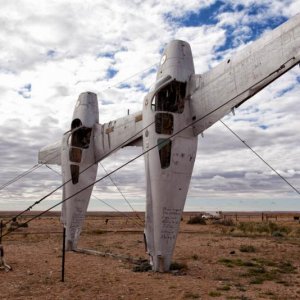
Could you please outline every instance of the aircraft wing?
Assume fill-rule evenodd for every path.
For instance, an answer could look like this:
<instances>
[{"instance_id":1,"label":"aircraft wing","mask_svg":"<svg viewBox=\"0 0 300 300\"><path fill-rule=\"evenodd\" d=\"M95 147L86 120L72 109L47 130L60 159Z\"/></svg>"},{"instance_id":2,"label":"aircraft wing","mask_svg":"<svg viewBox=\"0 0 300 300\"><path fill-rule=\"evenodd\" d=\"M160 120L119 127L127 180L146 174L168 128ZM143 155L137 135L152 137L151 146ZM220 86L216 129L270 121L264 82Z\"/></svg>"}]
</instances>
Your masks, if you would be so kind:
<instances>
[{"instance_id":1,"label":"aircraft wing","mask_svg":"<svg viewBox=\"0 0 300 300\"><path fill-rule=\"evenodd\" d=\"M54 164L61 165L61 141L58 141L54 143L44 147L39 151L38 156L38 162L41 164Z\"/></svg>"},{"instance_id":2,"label":"aircraft wing","mask_svg":"<svg viewBox=\"0 0 300 300\"><path fill-rule=\"evenodd\" d=\"M300 62L300 13L294 17L279 27L272 31L267 33L263 37L247 46L231 58L220 64L203 75L196 75L191 78L190 83L190 103L193 120L200 120L193 124L195 135L199 134L212 125L232 110L240 105L262 89Z\"/></svg>"},{"instance_id":3,"label":"aircraft wing","mask_svg":"<svg viewBox=\"0 0 300 300\"><path fill-rule=\"evenodd\" d=\"M95 140L96 160L100 160L109 153L109 154L121 148L128 146L142 146L143 123L142 118L142 111L134 114L114 120L104 124L95 124L94 128L95 130L94 136Z\"/></svg>"},{"instance_id":4,"label":"aircraft wing","mask_svg":"<svg viewBox=\"0 0 300 300\"><path fill-rule=\"evenodd\" d=\"M134 114L108 122L104 124L95 123L93 132L95 144L95 155L96 161L100 160L109 153L109 154L122 148L128 146L142 146L142 136L143 132L142 127L142 111ZM46 146L41 149L38 154L38 162L42 164L54 164L61 165L61 140Z\"/></svg>"}]
</instances>

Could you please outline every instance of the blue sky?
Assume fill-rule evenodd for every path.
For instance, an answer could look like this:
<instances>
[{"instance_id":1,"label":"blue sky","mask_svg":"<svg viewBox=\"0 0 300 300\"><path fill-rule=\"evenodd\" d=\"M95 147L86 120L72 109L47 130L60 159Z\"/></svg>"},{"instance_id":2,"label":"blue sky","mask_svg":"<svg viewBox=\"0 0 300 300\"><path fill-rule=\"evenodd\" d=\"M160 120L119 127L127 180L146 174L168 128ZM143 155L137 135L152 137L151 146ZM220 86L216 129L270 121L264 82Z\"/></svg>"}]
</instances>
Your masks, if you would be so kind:
<instances>
[{"instance_id":1,"label":"blue sky","mask_svg":"<svg viewBox=\"0 0 300 300\"><path fill-rule=\"evenodd\" d=\"M222 1L207 0L175 1L127 1L115 0L108 2L100 0L86 1L54 0L49 3L26 0L6 2L1 5L0 20L3 25L0 29L0 41L6 45L0 49L0 69L1 149L0 168L2 173L0 186L37 163L37 152L43 146L60 139L62 134L69 129L73 109L78 96L83 91L90 90L98 94L101 123L126 115L128 108L132 113L141 110L143 98L155 81L155 67L166 44L173 39L183 39L190 43L194 56L196 73L204 73L232 55L268 31L278 26L300 11L300 1L285 0L281 1L263 0L259 2L250 0ZM204 133L204 138L199 138L197 157L185 210L300 210L299 196L295 193L244 147L222 124L218 123ZM235 116L227 116L223 120L252 146L277 170L300 189L299 150L299 111L298 106L300 72L296 67L238 109ZM43 166L21 180L0 191L0 210L24 209L61 183L59 176ZM114 175L114 179L131 204L138 210L145 210L145 184L142 158L134 163ZM131 210L110 181L106 180L95 187L95 196L108 202L119 210ZM105 167L111 170L140 153L141 149L126 148L102 162ZM43 209L61 199L61 191L36 208ZM90 209L112 210L97 200L91 200ZM100 166L98 177L104 172ZM59 173L61 168L54 167Z\"/></svg>"}]
</instances>

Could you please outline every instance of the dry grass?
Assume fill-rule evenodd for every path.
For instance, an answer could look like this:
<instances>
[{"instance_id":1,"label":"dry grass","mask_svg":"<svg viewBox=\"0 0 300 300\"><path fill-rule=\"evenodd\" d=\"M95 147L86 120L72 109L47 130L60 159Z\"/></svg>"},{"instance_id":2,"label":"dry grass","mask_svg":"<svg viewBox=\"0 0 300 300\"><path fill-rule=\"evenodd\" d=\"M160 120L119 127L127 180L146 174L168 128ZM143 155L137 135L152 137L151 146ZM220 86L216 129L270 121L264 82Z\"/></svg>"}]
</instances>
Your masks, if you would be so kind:
<instances>
[{"instance_id":1,"label":"dry grass","mask_svg":"<svg viewBox=\"0 0 300 300\"><path fill-rule=\"evenodd\" d=\"M3 240L7 262L13 266L13 272L4 273L0 271L0 281L1 299L146 299L269 299L298 299L300 294L300 264L299 260L300 240L300 224L291 220L274 222L262 222L258 219L247 222L236 222L232 225L214 224L210 221L204 226L186 224L189 217L184 215L173 259L178 272L164 274L149 272L143 241L143 229L132 220L117 216L110 216L108 224L105 224L105 216L88 217L81 237L79 247L110 252L139 259L141 263L137 265L121 259L80 254L70 252L66 253L66 283L60 283L61 247L62 235L57 233L61 228L58 217L42 218L31 223L29 228L22 228L19 234L12 234ZM282 232L283 238L274 237L273 232ZM43 230L45 234L33 234ZM135 267L140 270L133 271Z\"/></svg>"}]
</instances>

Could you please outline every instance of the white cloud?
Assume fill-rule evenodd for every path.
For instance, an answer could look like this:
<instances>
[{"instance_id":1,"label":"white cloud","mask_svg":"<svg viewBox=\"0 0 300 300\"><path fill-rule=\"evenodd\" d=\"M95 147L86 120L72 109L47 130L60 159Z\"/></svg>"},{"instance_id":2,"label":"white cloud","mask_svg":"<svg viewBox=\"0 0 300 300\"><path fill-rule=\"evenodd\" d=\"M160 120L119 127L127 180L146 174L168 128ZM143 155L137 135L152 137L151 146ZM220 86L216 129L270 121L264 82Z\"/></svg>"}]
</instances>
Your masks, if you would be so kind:
<instances>
[{"instance_id":1,"label":"white cloud","mask_svg":"<svg viewBox=\"0 0 300 300\"><path fill-rule=\"evenodd\" d=\"M2 130L0 147L1 151L0 167L5 176L1 176L0 185L36 163L38 148L60 139L63 132L69 128L75 102L82 91L89 90L96 92L99 99L100 123L125 115L128 108L132 112L139 110L146 92L137 87L142 83L147 89L153 84L156 74L141 71L158 63L161 49L174 37L189 41L194 54L196 71L201 74L217 63L217 57L231 55L240 48L252 32L249 26L251 22L263 22L266 18L291 17L300 10L300 1L260 1L267 9L249 17L248 11L258 1L232 1L233 8L243 3L244 7L240 12L214 12L219 22L215 25L184 26L172 21L172 17L186 17L215 2L211 0L125 1L117 0L107 1L95 0L81 1L57 0L42 2L28 0L1 2L0 19L0 44L5 46L0 48L0 106L1 114L0 125ZM300 90L297 79L299 71L295 69L257 95L237 111L236 117L225 118L226 122L263 155L272 165L296 184L299 177L297 162L300 153L297 135L299 109L297 103ZM271 190L266 179L276 182L277 197L286 197L288 188L269 174L269 170L250 153L219 123L205 133L205 138L199 141L198 157L189 195L201 197L244 199L255 196L269 200L270 196L266 191ZM14 202L9 207L21 209L60 182L60 178L45 168L40 170L26 181L17 183L7 190ZM141 158L137 163L116 175L125 192L137 200L139 208L145 197L143 175L143 162ZM233 28L236 49L229 49L217 54L216 49L225 43L227 35L225 25ZM104 162L113 168L115 161L122 162L139 150L122 151ZM107 191L111 191L112 183L106 182L105 198L114 197L120 199L120 195L111 196ZM8 196L5 192L0 198L0 209L8 209L5 200ZM120 89L115 86L128 77L128 88ZM112 68L117 71L114 77L107 78L108 71ZM261 125L268 126L266 130L260 129ZM289 90L281 96L281 90ZM138 179L139 186L134 186Z\"/></svg>"}]
</instances>

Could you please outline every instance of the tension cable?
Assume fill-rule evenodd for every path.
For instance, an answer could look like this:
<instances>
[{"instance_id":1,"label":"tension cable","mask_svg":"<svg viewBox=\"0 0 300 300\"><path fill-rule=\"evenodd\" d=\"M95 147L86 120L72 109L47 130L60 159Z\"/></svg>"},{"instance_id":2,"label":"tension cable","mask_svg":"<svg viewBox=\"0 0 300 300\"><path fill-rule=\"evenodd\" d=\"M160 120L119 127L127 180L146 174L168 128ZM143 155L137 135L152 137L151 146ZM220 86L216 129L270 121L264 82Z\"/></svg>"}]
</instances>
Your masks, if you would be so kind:
<instances>
[{"instance_id":1,"label":"tension cable","mask_svg":"<svg viewBox=\"0 0 300 300\"><path fill-rule=\"evenodd\" d=\"M146 126L122 143L110 151L105 155L99 159L97 160L86 168L79 172L80 175L95 164L106 158L115 151L125 145L136 136L143 132L143 131L149 127L154 124L154 120L153 122ZM56 188L37 201L35 202L26 209L20 213L16 216L14 218L16 218L20 216L26 212L30 210L36 205L40 203L51 195L71 181L71 179L69 179L69 180L60 185ZM14 219L12 218L7 222L6 221L5 225L13 220ZM79 191L79 193L87 188L91 186L90 184L89 186ZM106 178L108 176L106 176L102 178ZM73 197L75 195L74 193ZM58 206L60 204L59 202ZM46 213L48 211L47 209Z\"/></svg>"},{"instance_id":2,"label":"tension cable","mask_svg":"<svg viewBox=\"0 0 300 300\"><path fill-rule=\"evenodd\" d=\"M130 203L120 189L114 181L111 176L108 176L111 181L113 184L117 189L125 201L132 210L136 215L137 218L142 222L143 222L139 215L138 214L134 209ZM108 172L107 171L101 162L99 162L99 163L107 175Z\"/></svg>"},{"instance_id":3,"label":"tension cable","mask_svg":"<svg viewBox=\"0 0 300 300\"><path fill-rule=\"evenodd\" d=\"M274 172L287 184L297 193L300 195L300 191L296 188L284 177L278 172L263 158L252 148L248 145L246 141L244 140L235 132L227 125L221 120L219 121L237 138L249 149L264 163Z\"/></svg>"},{"instance_id":4,"label":"tension cable","mask_svg":"<svg viewBox=\"0 0 300 300\"><path fill-rule=\"evenodd\" d=\"M27 170L20 174L15 177L2 185L1 187L0 185L0 190L1 190L17 181L29 174L41 167L41 166L45 164L52 159L54 159L60 155L58 154L55 155L55 156L48 158L48 160L44 163L40 164L36 164ZM46 156L50 156L52 154L50 153Z\"/></svg>"},{"instance_id":5,"label":"tension cable","mask_svg":"<svg viewBox=\"0 0 300 300\"><path fill-rule=\"evenodd\" d=\"M114 87L116 87L123 83L128 81L128 80L133 78L138 75L143 73L153 68L158 66L158 63L156 63L147 68L134 74L127 78L122 80L117 83L110 86L109 86L100 92L103 92L110 89Z\"/></svg>"},{"instance_id":6,"label":"tension cable","mask_svg":"<svg viewBox=\"0 0 300 300\"><path fill-rule=\"evenodd\" d=\"M31 173L40 167L42 166L40 164L36 164L30 168L22 173L13 178L7 182L0 186L0 190L1 190L12 184L17 181L29 174Z\"/></svg>"},{"instance_id":7,"label":"tension cable","mask_svg":"<svg viewBox=\"0 0 300 300\"><path fill-rule=\"evenodd\" d=\"M16 177L15 178L19 177L19 178L15 180L8 184L7 183L5 187L2 188L4 188L9 185L19 180L29 174L36 170L40 167L44 165L46 165L47 161L51 160L52 159L57 157L58 155L58 154L48 159L46 162L41 164L37 164L27 171ZM37 201L35 202L27 208L3 224L3 226L4 226L13 221L14 218L17 218L22 215L26 212L31 210L34 206L40 203L40 201Z\"/></svg>"},{"instance_id":8,"label":"tension cable","mask_svg":"<svg viewBox=\"0 0 300 300\"><path fill-rule=\"evenodd\" d=\"M165 145L166 141L170 141L174 137L188 128L195 125L195 124L209 116L223 107L227 105L232 101L245 93L248 89L244 91L240 92L240 93L214 109L197 119L197 118L193 121L168 137L167 138L146 150L132 159L128 161L114 170L103 176L79 191L70 196L37 215L33 216L32 218L25 222L26 224L39 217L61 204L80 193L88 188L92 187L96 183L106 178L110 175L116 172L129 164L149 152L158 147ZM133 137L128 139L126 142L122 143L117 147L113 150L109 152L96 162L97 164L101 160L109 156L113 152L124 145L134 137L151 125L156 121L154 121L133 136ZM72 180L70 180L61 185L40 199L37 203L39 203L51 195L66 184ZM18 227L13 230L5 233L2 237L7 235L11 232L15 231ZM81 174L94 164L92 164L79 173ZM298 190L293 187L294 190L299 194ZM254 84L250 89L255 86ZM283 180L286 181L285 177Z\"/></svg>"},{"instance_id":9,"label":"tension cable","mask_svg":"<svg viewBox=\"0 0 300 300\"><path fill-rule=\"evenodd\" d=\"M130 216L125 213L121 211L120 211L114 207L103 200L99 198L92 194L91 197L92 198L96 199L96 200L101 202L114 210L122 215L126 216L127 218L131 219L137 224L140 226L143 226L143 224L141 224L138 222L136 222L136 220ZM49 166L47 164L46 167L50 169L52 171L60 176L62 176L61 174ZM139 219L143 222L140 218Z\"/></svg>"},{"instance_id":10,"label":"tension cable","mask_svg":"<svg viewBox=\"0 0 300 300\"><path fill-rule=\"evenodd\" d=\"M42 165L47 164L47 160L45 163L35 165L26 171L18 175L14 178L5 183L1 186L0 187L0 191L6 187L10 185L36 170L42 166ZM156 63L143 70L138 72L123 80L113 85L106 88L107 89L102 90L102 92L117 86L140 74L145 72L155 67L159 64ZM29 210L35 205L41 203L39 202L35 202L34 204L30 206L15 217L18 217ZM56 158L59 154L57 154L57 155L49 159L48 160ZM12 219L4 223L6 224L12 221ZM112 151L107 154L110 155ZM146 126L143 130L147 128ZM86 169L82 171L83 173ZM129 139L133 138L136 134L134 136ZM124 199L125 199L123 195L122 195ZM113 151L116 150L115 148ZM129 206L131 207L130 203ZM78 173L81 174L81 173L82 172ZM93 165L89 166L90 167Z\"/></svg>"}]
</instances>

